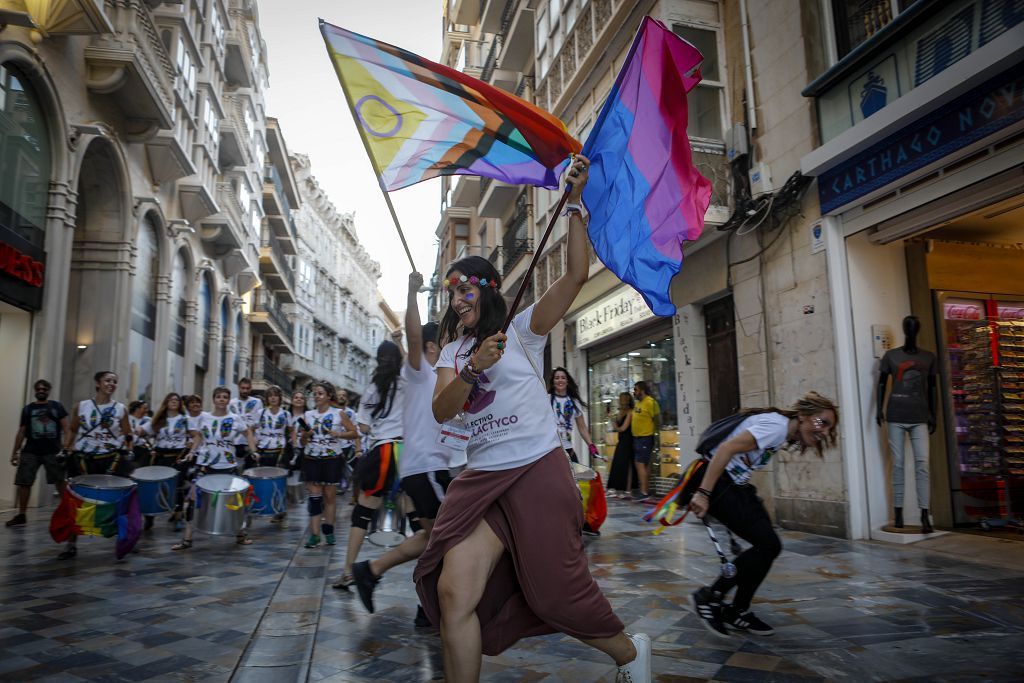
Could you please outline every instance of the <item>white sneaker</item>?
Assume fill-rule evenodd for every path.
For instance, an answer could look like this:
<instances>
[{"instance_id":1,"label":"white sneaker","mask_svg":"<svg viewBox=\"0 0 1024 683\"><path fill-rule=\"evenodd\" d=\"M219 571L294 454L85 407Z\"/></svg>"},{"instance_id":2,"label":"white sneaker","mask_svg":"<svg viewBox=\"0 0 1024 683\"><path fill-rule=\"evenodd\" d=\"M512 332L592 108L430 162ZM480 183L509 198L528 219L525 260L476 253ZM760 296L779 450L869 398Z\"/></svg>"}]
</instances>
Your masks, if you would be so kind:
<instances>
[{"instance_id":1,"label":"white sneaker","mask_svg":"<svg viewBox=\"0 0 1024 683\"><path fill-rule=\"evenodd\" d=\"M618 667L616 683L651 683L652 679L651 664L652 647L650 637L643 633L628 635L634 646L637 654L634 660L622 666Z\"/></svg>"}]
</instances>

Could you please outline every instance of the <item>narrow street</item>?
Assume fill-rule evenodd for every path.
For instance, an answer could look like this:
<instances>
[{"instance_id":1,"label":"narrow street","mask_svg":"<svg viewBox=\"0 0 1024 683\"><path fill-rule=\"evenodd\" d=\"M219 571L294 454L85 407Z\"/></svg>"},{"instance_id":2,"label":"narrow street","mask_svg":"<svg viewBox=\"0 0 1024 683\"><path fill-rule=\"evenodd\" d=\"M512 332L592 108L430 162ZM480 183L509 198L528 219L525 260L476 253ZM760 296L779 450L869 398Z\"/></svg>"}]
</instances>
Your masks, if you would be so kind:
<instances>
[{"instance_id":1,"label":"narrow street","mask_svg":"<svg viewBox=\"0 0 1024 683\"><path fill-rule=\"evenodd\" d=\"M0 534L5 575L0 590L0 679L14 681L440 681L441 655L437 631L412 627L416 599L409 564L389 572L376 591L377 614L367 614L355 595L329 588L343 561L344 535L333 549L307 550L300 546L304 511L294 507L291 524L280 530L259 519L251 547L236 546L231 539L197 535L195 548L182 555L169 550L176 537L162 522L140 542L140 552L116 563L111 539L83 538L77 559L59 563L40 510L25 527ZM953 533L908 546L846 541L785 531L784 550L754 603L757 614L776 628L775 636L718 638L704 630L688 607L689 592L716 574L718 562L701 526L686 524L654 537L640 518L640 506L614 501L601 537L587 540L594 573L629 631L645 631L653 638L656 681L864 680L1020 680L1024 631L1024 543ZM615 670L603 655L558 634L524 641L500 656L484 658L483 681L612 681ZM379 551L367 543L364 558Z\"/></svg>"}]
</instances>

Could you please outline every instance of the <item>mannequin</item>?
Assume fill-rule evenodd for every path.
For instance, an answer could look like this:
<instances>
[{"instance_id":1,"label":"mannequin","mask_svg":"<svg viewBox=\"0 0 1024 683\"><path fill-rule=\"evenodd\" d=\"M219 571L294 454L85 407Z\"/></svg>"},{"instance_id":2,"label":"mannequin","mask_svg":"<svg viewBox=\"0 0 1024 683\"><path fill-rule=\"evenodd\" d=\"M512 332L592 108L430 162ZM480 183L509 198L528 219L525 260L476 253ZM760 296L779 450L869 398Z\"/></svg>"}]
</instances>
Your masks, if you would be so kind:
<instances>
[{"instance_id":1,"label":"mannequin","mask_svg":"<svg viewBox=\"0 0 1024 683\"><path fill-rule=\"evenodd\" d=\"M929 533L933 531L929 515L929 448L928 435L935 432L937 397L936 379L937 375L935 354L917 347L917 337L920 330L920 320L915 316L906 316L902 323L905 340L902 347L889 350L881 360L876 402L876 421L879 426L886 421L890 452L892 456L892 483L895 513L894 527L903 528L903 504L905 480L904 467L904 443L909 436L914 457L916 490L921 513L921 533ZM885 396L890 377L894 379L887 407L883 412Z\"/></svg>"}]
</instances>

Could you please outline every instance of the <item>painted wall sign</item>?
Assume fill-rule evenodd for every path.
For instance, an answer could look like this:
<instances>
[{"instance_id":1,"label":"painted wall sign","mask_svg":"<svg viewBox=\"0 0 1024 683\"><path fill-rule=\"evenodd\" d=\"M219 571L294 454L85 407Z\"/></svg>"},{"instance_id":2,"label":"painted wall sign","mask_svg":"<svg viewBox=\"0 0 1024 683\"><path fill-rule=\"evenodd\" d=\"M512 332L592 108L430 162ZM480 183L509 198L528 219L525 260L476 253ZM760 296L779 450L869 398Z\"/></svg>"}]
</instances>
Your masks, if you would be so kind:
<instances>
[{"instance_id":1,"label":"painted wall sign","mask_svg":"<svg viewBox=\"0 0 1024 683\"><path fill-rule=\"evenodd\" d=\"M4 226L0 225L0 299L25 310L36 311L42 307L42 298L45 279L45 252L28 241L20 235Z\"/></svg>"},{"instance_id":2,"label":"painted wall sign","mask_svg":"<svg viewBox=\"0 0 1024 683\"><path fill-rule=\"evenodd\" d=\"M609 335L634 326L644 321L655 317L639 293L628 287L622 287L614 293L602 299L582 312L576 321L577 347L583 348Z\"/></svg>"},{"instance_id":3,"label":"painted wall sign","mask_svg":"<svg viewBox=\"0 0 1024 683\"><path fill-rule=\"evenodd\" d=\"M820 200L823 213L831 212L856 200L995 132L1024 118L1024 65L1018 64L942 107L926 115L859 154L822 173L818 179Z\"/></svg>"}]
</instances>

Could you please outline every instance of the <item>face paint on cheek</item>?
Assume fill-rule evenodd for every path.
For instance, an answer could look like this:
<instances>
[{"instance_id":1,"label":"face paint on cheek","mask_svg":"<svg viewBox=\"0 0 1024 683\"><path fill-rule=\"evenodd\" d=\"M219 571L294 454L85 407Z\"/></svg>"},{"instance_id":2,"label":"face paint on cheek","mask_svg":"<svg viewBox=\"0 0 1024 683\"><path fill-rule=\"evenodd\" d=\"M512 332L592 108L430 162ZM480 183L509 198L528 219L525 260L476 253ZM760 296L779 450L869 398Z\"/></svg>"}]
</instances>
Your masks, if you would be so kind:
<instances>
[{"instance_id":1,"label":"face paint on cheek","mask_svg":"<svg viewBox=\"0 0 1024 683\"><path fill-rule=\"evenodd\" d=\"M467 293L465 296L465 300L470 301L472 301L475 297L473 293Z\"/></svg>"}]
</instances>

